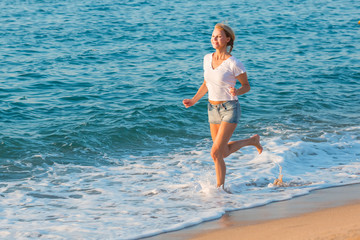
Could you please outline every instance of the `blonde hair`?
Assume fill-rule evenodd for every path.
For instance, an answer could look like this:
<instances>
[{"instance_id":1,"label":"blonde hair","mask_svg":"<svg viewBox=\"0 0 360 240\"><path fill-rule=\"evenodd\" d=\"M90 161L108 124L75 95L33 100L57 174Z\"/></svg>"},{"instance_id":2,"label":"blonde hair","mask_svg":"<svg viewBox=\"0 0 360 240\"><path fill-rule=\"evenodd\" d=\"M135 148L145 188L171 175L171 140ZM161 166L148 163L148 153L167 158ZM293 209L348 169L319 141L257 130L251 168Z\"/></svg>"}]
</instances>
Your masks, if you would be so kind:
<instances>
[{"instance_id":1,"label":"blonde hair","mask_svg":"<svg viewBox=\"0 0 360 240\"><path fill-rule=\"evenodd\" d=\"M216 28L223 30L225 32L226 36L230 38L230 40L227 44L227 46L231 46L230 47L229 53L231 53L232 50L234 45L235 38L235 34L231 27L228 26L228 25L221 23L219 23L215 25L215 29Z\"/></svg>"}]
</instances>

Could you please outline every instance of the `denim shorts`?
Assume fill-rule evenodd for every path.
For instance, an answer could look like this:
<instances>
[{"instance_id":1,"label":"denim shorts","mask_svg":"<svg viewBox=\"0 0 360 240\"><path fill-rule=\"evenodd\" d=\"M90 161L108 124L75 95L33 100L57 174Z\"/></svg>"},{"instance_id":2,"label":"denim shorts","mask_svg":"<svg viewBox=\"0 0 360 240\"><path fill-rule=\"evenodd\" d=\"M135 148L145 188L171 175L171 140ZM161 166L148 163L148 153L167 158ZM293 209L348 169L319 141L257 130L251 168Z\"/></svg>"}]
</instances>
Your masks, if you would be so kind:
<instances>
[{"instance_id":1,"label":"denim shorts","mask_svg":"<svg viewBox=\"0 0 360 240\"><path fill-rule=\"evenodd\" d=\"M228 101L221 104L218 104L214 105L210 103L208 103L208 113L209 123L216 124L220 124L222 121L230 123L238 123L240 119L241 113L240 102L239 104L238 100L234 100L232 101Z\"/></svg>"}]
</instances>

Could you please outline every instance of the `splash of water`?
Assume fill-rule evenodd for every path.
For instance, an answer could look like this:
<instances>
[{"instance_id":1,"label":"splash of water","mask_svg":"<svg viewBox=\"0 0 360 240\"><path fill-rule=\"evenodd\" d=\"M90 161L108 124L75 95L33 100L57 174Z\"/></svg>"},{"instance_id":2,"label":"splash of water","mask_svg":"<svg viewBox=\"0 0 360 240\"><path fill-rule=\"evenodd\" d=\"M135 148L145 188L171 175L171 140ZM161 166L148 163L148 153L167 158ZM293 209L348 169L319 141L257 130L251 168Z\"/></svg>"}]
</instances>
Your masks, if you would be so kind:
<instances>
[{"instance_id":1,"label":"splash of water","mask_svg":"<svg viewBox=\"0 0 360 240\"><path fill-rule=\"evenodd\" d=\"M278 178L274 180L273 185L274 186L276 186L281 187L286 185L283 181L283 179L282 168L280 164L278 164L279 168L279 174Z\"/></svg>"}]
</instances>

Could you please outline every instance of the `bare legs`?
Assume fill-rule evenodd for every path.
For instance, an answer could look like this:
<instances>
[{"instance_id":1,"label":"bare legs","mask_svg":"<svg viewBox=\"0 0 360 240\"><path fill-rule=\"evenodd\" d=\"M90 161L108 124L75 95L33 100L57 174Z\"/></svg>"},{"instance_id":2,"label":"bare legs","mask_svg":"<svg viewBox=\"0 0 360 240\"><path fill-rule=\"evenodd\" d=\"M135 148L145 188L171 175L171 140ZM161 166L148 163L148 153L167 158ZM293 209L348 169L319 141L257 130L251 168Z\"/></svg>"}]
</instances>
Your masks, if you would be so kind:
<instances>
[{"instance_id":1,"label":"bare legs","mask_svg":"<svg viewBox=\"0 0 360 240\"><path fill-rule=\"evenodd\" d=\"M259 154L261 154L263 149L260 143L260 136L257 134L250 138L242 140L234 141L228 143L229 149L229 155L224 156L224 158L228 156L232 153L237 151L243 147L248 146L254 146L256 147Z\"/></svg>"},{"instance_id":2,"label":"bare legs","mask_svg":"<svg viewBox=\"0 0 360 240\"><path fill-rule=\"evenodd\" d=\"M217 178L217 187L223 186L224 188L226 169L224 159L241 148L247 146L255 146L260 154L263 149L260 143L260 139L259 135L255 135L252 137L247 139L229 142L230 139L237 125L236 123L221 122L221 124L210 124L210 128L211 134L213 141L213 145L211 151L211 155L214 161L216 174Z\"/></svg>"}]
</instances>

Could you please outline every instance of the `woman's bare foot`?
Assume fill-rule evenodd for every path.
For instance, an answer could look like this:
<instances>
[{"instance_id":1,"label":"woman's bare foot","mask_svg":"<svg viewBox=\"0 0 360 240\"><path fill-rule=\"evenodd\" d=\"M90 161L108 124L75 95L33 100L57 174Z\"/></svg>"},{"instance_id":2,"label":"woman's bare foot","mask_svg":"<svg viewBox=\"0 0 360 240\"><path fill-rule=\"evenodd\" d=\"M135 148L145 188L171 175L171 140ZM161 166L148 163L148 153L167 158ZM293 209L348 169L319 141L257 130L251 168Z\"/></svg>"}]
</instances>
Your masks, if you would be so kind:
<instances>
[{"instance_id":1,"label":"woman's bare foot","mask_svg":"<svg viewBox=\"0 0 360 240\"><path fill-rule=\"evenodd\" d=\"M257 134L252 137L251 138L253 141L253 147L254 145L257 149L260 155L262 153L263 149L262 145L260 143L260 136Z\"/></svg>"}]
</instances>

